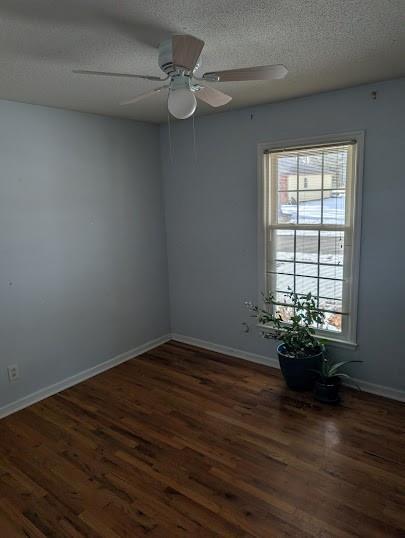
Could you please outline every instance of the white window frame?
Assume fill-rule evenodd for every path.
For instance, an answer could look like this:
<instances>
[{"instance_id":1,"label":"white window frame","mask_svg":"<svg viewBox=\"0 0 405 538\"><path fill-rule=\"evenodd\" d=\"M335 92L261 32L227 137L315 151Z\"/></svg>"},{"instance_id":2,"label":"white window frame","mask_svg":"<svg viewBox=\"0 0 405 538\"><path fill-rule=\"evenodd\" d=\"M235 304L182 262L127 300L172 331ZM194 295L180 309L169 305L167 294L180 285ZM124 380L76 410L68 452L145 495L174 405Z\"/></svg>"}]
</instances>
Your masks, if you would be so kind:
<instances>
[{"instance_id":1,"label":"white window frame","mask_svg":"<svg viewBox=\"0 0 405 538\"><path fill-rule=\"evenodd\" d=\"M350 142L355 142L356 150L353 157L355 161L354 166L355 173L351 190L351 224L348 229L353 230L349 261L349 277L347 281L347 288L349 292L349 318L347 331L344 336L335 335L330 331L317 330L316 334L335 344L351 347L357 347L357 324L360 254L361 220L362 187L363 177L364 143L365 135L364 131L337 133L297 139L288 139L258 143L258 284L259 304L263 302L262 293L266 291L267 248L269 233L267 225L268 221L268 189L267 181L268 173L268 153L279 150L302 149L306 147L339 144ZM304 229L311 225L302 224Z\"/></svg>"}]
</instances>

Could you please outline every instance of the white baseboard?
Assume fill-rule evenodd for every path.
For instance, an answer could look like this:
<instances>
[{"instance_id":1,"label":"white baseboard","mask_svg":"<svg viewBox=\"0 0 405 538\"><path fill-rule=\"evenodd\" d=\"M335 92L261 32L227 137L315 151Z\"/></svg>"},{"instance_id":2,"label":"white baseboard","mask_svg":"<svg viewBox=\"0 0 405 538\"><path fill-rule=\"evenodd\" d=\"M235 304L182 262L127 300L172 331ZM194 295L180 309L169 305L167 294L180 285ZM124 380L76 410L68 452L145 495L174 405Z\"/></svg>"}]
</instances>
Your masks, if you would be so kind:
<instances>
[{"instance_id":1,"label":"white baseboard","mask_svg":"<svg viewBox=\"0 0 405 538\"><path fill-rule=\"evenodd\" d=\"M372 383L356 378L352 380L358 385L362 391L402 402L405 402L405 391L385 386ZM350 383L344 383L351 388L356 389L357 387L349 382Z\"/></svg>"},{"instance_id":2,"label":"white baseboard","mask_svg":"<svg viewBox=\"0 0 405 538\"><path fill-rule=\"evenodd\" d=\"M223 354L257 363L280 369L278 359L271 358L267 356L252 353L225 346L199 339L178 334L172 334L172 339L187 344L192 345Z\"/></svg>"},{"instance_id":3,"label":"white baseboard","mask_svg":"<svg viewBox=\"0 0 405 538\"><path fill-rule=\"evenodd\" d=\"M262 364L279 369L279 364L277 359L225 346L207 341L178 334L168 334L148 342L115 357L54 384L34 392L23 397L0 408L0 419L57 393L142 354L172 339L185 343L230 356ZM399 401L405 402L405 391L400 390L372 383L357 379L353 380L359 385L361 389L367 392Z\"/></svg>"},{"instance_id":4,"label":"white baseboard","mask_svg":"<svg viewBox=\"0 0 405 538\"><path fill-rule=\"evenodd\" d=\"M0 419L57 393L118 365L144 353L170 340L172 335L168 334L148 342L88 369L82 371L74 375L49 386L43 388L25 396L0 408Z\"/></svg>"},{"instance_id":5,"label":"white baseboard","mask_svg":"<svg viewBox=\"0 0 405 538\"><path fill-rule=\"evenodd\" d=\"M181 342L203 348L212 351L262 364L279 369L279 363L277 359L232 348L218 344L203 340L178 334L172 334L172 339ZM353 381L359 386L362 391L403 402L405 402L405 391L364 381L360 379L354 379ZM352 388L356 388L354 385L348 384Z\"/></svg>"}]
</instances>

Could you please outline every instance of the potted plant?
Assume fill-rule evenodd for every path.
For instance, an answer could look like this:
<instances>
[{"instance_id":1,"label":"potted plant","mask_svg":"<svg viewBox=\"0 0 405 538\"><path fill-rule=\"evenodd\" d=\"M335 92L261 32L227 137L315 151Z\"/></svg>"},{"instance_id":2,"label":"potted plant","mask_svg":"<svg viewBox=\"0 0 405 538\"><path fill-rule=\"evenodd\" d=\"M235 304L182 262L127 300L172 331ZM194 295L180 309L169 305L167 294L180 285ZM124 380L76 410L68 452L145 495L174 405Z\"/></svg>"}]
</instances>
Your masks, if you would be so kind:
<instances>
[{"instance_id":1,"label":"potted plant","mask_svg":"<svg viewBox=\"0 0 405 538\"><path fill-rule=\"evenodd\" d=\"M249 309L262 327L262 337L279 340L282 342L277 349L281 371L288 387L294 390L312 390L316 377L315 371L319 371L324 351L324 347L320 340L315 336L315 327L324 321L324 314L317 308L315 300L311 293L301 296L292 291L286 294L289 299L283 308L289 308L292 314L283 318L274 307L279 308L280 304L275 301L271 293L263 297L264 303L263 309L250 302L245 303ZM245 323L246 331L250 328Z\"/></svg>"},{"instance_id":2,"label":"potted plant","mask_svg":"<svg viewBox=\"0 0 405 538\"><path fill-rule=\"evenodd\" d=\"M340 402L339 392L342 378L352 379L350 375L341 371L348 363L363 362L358 360L350 360L338 362L332 362L324 355L319 369L314 372L319 376L315 383L314 394L315 399L324 403L335 404Z\"/></svg>"}]
</instances>

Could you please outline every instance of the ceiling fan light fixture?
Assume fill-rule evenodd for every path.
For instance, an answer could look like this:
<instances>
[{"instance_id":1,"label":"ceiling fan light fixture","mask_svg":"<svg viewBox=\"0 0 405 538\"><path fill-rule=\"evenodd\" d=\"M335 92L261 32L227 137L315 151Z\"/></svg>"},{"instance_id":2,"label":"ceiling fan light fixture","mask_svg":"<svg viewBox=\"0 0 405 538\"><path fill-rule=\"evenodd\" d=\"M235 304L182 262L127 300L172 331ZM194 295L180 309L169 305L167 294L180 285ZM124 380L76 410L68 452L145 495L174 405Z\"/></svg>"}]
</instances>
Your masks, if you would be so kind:
<instances>
[{"instance_id":1,"label":"ceiling fan light fixture","mask_svg":"<svg viewBox=\"0 0 405 538\"><path fill-rule=\"evenodd\" d=\"M197 102L194 93L188 87L184 87L173 89L172 87L169 92L168 103L168 108L171 115L178 119L186 119L192 116L195 111L197 106Z\"/></svg>"}]
</instances>

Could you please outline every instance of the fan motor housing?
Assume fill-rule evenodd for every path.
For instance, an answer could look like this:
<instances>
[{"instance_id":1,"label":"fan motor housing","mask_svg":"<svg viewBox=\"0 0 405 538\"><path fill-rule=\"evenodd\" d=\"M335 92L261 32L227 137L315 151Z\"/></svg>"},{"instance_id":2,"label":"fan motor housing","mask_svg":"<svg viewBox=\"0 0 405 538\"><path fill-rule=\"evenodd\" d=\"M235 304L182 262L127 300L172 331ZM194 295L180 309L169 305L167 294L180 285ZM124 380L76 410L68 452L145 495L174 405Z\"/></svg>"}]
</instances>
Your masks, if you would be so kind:
<instances>
[{"instance_id":1,"label":"fan motor housing","mask_svg":"<svg viewBox=\"0 0 405 538\"><path fill-rule=\"evenodd\" d=\"M159 65L163 72L170 76L183 72L186 72L184 68L179 66L176 66L173 61L172 40L172 36L166 40L160 43L159 48L159 54L158 59ZM201 63L201 56L195 66L192 72L194 72L200 67Z\"/></svg>"}]
</instances>

